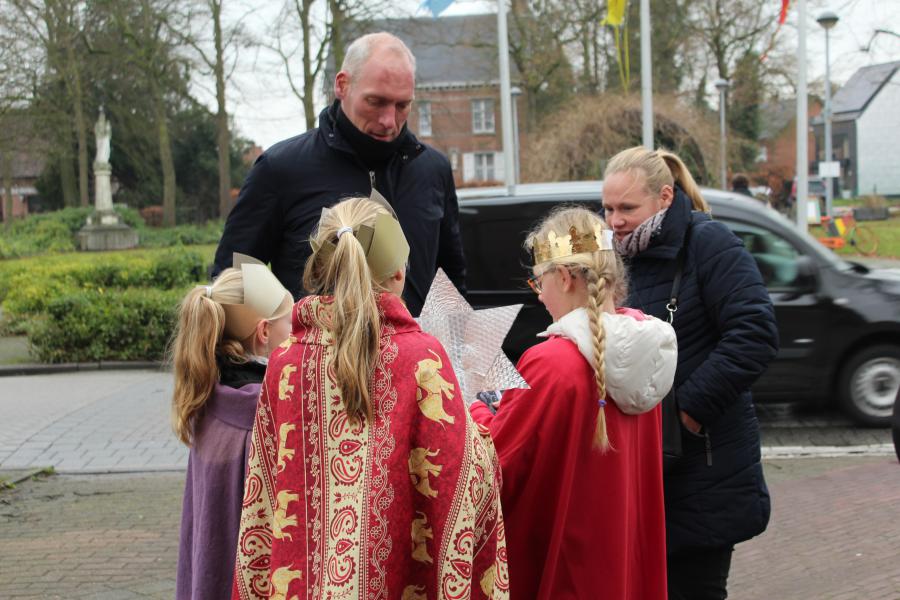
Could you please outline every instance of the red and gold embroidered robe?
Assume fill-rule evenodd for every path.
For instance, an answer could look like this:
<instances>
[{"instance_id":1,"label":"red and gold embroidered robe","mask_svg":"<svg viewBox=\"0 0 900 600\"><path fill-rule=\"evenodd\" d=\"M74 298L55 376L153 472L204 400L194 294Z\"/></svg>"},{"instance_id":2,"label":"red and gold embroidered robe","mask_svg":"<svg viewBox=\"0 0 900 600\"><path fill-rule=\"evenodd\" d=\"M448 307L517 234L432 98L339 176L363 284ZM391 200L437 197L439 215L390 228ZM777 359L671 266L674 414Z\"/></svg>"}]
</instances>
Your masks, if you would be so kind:
<instances>
[{"instance_id":1,"label":"red and gold embroidered robe","mask_svg":"<svg viewBox=\"0 0 900 600\"><path fill-rule=\"evenodd\" d=\"M499 501L500 475L496 456L486 429L474 423L460 397L455 376L441 343L421 330L397 297L383 293L378 301L383 315L380 354L371 384L374 419L360 423L348 419L340 392L334 381L335 349L329 332L315 325L328 317L330 306L325 297L306 297L294 306L292 336L271 356L258 405L246 480L236 565L234 599L354 598L419 600L508 597L505 537Z\"/></svg>"}]
</instances>

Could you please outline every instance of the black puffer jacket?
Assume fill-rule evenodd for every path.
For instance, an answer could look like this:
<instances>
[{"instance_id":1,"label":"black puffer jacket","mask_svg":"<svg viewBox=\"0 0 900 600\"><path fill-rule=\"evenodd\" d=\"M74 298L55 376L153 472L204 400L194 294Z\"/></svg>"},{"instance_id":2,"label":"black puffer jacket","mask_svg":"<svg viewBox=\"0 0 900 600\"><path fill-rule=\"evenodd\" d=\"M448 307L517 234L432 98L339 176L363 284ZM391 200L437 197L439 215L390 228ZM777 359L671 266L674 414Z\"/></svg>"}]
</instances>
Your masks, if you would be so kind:
<instances>
[{"instance_id":1,"label":"black puffer jacket","mask_svg":"<svg viewBox=\"0 0 900 600\"><path fill-rule=\"evenodd\" d=\"M749 389L776 354L778 339L773 307L753 258L725 225L714 221L704 213L691 211L690 199L679 189L657 236L652 239L649 247L628 262L630 269L629 305L661 318L668 317L665 307L672 288L676 255L687 239L682 281L674 323L680 351L675 381L678 406L703 425L705 435L699 436L683 429L685 455L665 480L667 540L669 554L696 548L719 548L741 542L764 531L770 515L770 501L761 466L759 429Z\"/></svg>"},{"instance_id":2,"label":"black puffer jacket","mask_svg":"<svg viewBox=\"0 0 900 600\"><path fill-rule=\"evenodd\" d=\"M310 252L309 237L319 220L322 210L349 196L370 194L372 185L393 205L410 246L410 265L404 296L411 313L418 316L437 268L441 267L460 290L464 291L465 265L459 232L457 199L450 163L442 154L420 142L408 131L398 150L381 169L369 172L335 124L337 102L320 113L318 128L273 145L256 161L243 186L237 203L228 218L216 253L213 276L231 265L233 252L242 252L272 265L273 272L296 299L302 294L302 272Z\"/></svg>"}]
</instances>

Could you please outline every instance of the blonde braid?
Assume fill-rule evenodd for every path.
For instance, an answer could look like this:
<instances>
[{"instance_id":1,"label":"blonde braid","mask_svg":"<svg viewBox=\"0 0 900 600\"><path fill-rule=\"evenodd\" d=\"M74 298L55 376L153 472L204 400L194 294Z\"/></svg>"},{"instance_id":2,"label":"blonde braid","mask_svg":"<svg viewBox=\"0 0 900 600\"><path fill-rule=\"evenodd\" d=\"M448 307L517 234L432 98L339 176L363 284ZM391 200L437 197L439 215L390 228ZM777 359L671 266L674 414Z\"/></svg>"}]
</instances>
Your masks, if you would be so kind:
<instances>
[{"instance_id":1,"label":"blonde braid","mask_svg":"<svg viewBox=\"0 0 900 600\"><path fill-rule=\"evenodd\" d=\"M605 332L602 319L601 308L606 296L606 279L598 276L594 269L587 267L584 272L588 291L588 309L590 327L593 338L593 345L594 375L598 393L598 413L593 445L605 453L610 447L605 418L606 388L604 363L605 357Z\"/></svg>"}]
</instances>

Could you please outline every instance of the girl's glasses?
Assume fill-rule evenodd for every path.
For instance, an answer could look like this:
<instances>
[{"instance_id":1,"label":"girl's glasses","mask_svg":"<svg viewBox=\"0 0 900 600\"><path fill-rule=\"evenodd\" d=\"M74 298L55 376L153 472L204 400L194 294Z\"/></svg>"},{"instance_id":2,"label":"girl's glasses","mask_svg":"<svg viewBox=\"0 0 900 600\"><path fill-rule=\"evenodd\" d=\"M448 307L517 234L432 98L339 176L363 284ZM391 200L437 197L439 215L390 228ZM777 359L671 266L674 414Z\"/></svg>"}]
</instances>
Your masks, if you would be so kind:
<instances>
[{"instance_id":1,"label":"girl's glasses","mask_svg":"<svg viewBox=\"0 0 900 600\"><path fill-rule=\"evenodd\" d=\"M531 277L527 280L528 284L531 288L536 294L541 294L543 290L542 289L542 280L543 276L550 272L555 270L555 267L551 267L539 275Z\"/></svg>"}]
</instances>

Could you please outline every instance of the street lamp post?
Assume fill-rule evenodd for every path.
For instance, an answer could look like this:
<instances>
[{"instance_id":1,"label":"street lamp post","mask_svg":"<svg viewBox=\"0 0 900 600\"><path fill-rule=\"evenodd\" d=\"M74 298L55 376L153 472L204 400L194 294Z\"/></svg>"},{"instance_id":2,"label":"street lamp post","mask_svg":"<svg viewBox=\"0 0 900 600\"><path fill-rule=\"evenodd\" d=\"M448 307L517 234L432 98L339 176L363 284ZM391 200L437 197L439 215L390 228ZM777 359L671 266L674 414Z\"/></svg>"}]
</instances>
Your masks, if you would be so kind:
<instances>
[{"instance_id":1,"label":"street lamp post","mask_svg":"<svg viewBox=\"0 0 900 600\"><path fill-rule=\"evenodd\" d=\"M723 190L728 189L727 184L727 175L726 152L727 148L726 127L726 94L730 85L728 80L720 78L715 81L715 86L719 92L720 133L720 185Z\"/></svg>"},{"instance_id":2,"label":"street lamp post","mask_svg":"<svg viewBox=\"0 0 900 600\"><path fill-rule=\"evenodd\" d=\"M520 183L520 159L518 109L518 99L522 92L521 88L514 86L511 88L512 100L512 117L513 137L514 159L514 184Z\"/></svg>"},{"instance_id":3,"label":"street lamp post","mask_svg":"<svg viewBox=\"0 0 900 600\"><path fill-rule=\"evenodd\" d=\"M830 71L830 31L837 23L839 19L835 12L825 11L817 18L817 22L825 29L825 56L826 64L825 87L824 128L824 162L831 163L833 158L832 143L832 117ZM833 183L829 172L822 177L826 190L826 206L825 211L827 216L832 216L833 194Z\"/></svg>"}]
</instances>

